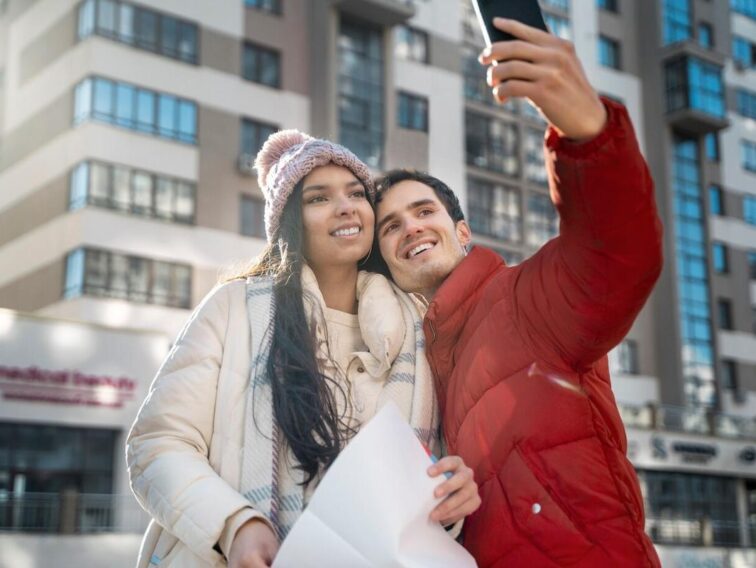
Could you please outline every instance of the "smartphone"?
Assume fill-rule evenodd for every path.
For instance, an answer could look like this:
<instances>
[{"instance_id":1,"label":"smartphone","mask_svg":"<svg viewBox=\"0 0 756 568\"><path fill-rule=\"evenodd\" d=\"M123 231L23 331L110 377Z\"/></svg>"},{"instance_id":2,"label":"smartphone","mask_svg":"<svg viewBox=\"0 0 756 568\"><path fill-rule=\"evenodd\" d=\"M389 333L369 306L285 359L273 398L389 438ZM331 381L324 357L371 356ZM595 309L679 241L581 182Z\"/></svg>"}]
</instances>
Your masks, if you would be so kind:
<instances>
[{"instance_id":1,"label":"smartphone","mask_svg":"<svg viewBox=\"0 0 756 568\"><path fill-rule=\"evenodd\" d=\"M473 4L483 35L487 45L500 41L506 41L516 39L511 35L496 28L493 23L494 17L501 17L516 20L528 25L548 32L539 4L537 0L471 0Z\"/></svg>"}]
</instances>

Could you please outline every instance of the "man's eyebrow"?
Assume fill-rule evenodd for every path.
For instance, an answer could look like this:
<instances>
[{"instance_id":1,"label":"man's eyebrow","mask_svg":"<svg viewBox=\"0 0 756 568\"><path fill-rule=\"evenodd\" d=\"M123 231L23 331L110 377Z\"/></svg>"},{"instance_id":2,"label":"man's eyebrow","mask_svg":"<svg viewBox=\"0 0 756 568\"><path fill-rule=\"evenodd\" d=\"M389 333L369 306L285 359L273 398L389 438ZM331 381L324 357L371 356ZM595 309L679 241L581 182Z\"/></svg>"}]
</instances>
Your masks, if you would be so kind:
<instances>
[{"instance_id":1,"label":"man's eyebrow","mask_svg":"<svg viewBox=\"0 0 756 568\"><path fill-rule=\"evenodd\" d=\"M436 205L436 202L431 199L427 198L411 202L406 208L406 210L413 210L423 206L432 205ZM389 221L394 219L398 215L393 212L387 215L382 219L379 222L376 227L376 232L379 232L384 225Z\"/></svg>"}]
</instances>

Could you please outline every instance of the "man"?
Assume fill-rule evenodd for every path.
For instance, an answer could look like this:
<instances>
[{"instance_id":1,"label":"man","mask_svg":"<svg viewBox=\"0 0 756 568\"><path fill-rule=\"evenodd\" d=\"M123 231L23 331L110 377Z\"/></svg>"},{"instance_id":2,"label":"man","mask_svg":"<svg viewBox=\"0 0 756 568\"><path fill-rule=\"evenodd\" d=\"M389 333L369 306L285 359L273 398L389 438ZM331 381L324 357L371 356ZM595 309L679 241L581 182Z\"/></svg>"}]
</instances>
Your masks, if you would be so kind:
<instances>
[{"instance_id":1,"label":"man","mask_svg":"<svg viewBox=\"0 0 756 568\"><path fill-rule=\"evenodd\" d=\"M653 185L624 107L607 100L602 101L591 87L570 43L517 22L497 20L496 26L520 39L495 44L481 54L481 64L490 65L487 78L497 98L528 97L550 123L545 145L551 195L561 217L560 234L522 264L508 268L496 253L478 246L466 253L472 236L455 196L442 182L424 174L395 170L379 182L376 220L380 251L399 287L422 296L428 304L424 324L428 356L435 378L449 452L459 454L474 471L482 500L481 508L466 521L464 543L482 567L659 567L658 557L644 530L644 512L637 477L626 455L626 437L611 389L606 353L624 337L662 270L661 229L655 207Z\"/></svg>"}]
</instances>

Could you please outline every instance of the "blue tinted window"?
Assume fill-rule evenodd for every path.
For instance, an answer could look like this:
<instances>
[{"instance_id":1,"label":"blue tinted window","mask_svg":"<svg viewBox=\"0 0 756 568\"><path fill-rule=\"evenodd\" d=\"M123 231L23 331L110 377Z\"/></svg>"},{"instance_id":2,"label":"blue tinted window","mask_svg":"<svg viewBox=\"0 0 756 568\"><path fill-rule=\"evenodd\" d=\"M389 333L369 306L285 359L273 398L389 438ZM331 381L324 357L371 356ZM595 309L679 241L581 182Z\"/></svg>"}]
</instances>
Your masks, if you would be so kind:
<instances>
[{"instance_id":1,"label":"blue tinted window","mask_svg":"<svg viewBox=\"0 0 756 568\"><path fill-rule=\"evenodd\" d=\"M599 62L601 65L615 69L620 69L620 47L617 41L602 35L599 38Z\"/></svg>"},{"instance_id":2,"label":"blue tinted window","mask_svg":"<svg viewBox=\"0 0 756 568\"><path fill-rule=\"evenodd\" d=\"M95 4L94 0L86 0L80 4L79 8L78 23L78 37L82 39L87 37L93 33L95 26Z\"/></svg>"},{"instance_id":3,"label":"blue tinted window","mask_svg":"<svg viewBox=\"0 0 756 568\"><path fill-rule=\"evenodd\" d=\"M151 92L140 89L137 93L137 129L146 132L154 132L155 128L155 95Z\"/></svg>"},{"instance_id":4,"label":"blue tinted window","mask_svg":"<svg viewBox=\"0 0 756 568\"><path fill-rule=\"evenodd\" d=\"M544 20L551 33L563 39L571 40L571 32L570 23L567 18L557 16L547 12L543 13Z\"/></svg>"},{"instance_id":5,"label":"blue tinted window","mask_svg":"<svg viewBox=\"0 0 756 568\"><path fill-rule=\"evenodd\" d=\"M398 96L398 126L404 128L428 132L428 102L427 98L418 96L403 92L400 92Z\"/></svg>"},{"instance_id":6,"label":"blue tinted window","mask_svg":"<svg viewBox=\"0 0 756 568\"><path fill-rule=\"evenodd\" d=\"M756 225L756 196L746 195L743 199L743 217L746 222L752 225Z\"/></svg>"},{"instance_id":7,"label":"blue tinted window","mask_svg":"<svg viewBox=\"0 0 756 568\"><path fill-rule=\"evenodd\" d=\"M130 127L134 125L134 107L135 89L130 85L119 83L116 88L116 122L118 125Z\"/></svg>"},{"instance_id":8,"label":"blue tinted window","mask_svg":"<svg viewBox=\"0 0 756 568\"><path fill-rule=\"evenodd\" d=\"M756 92L751 91L744 89L738 89L736 93L736 104L737 112L743 116L754 119L756 119Z\"/></svg>"},{"instance_id":9,"label":"blue tinted window","mask_svg":"<svg viewBox=\"0 0 756 568\"><path fill-rule=\"evenodd\" d=\"M663 0L663 42L665 45L690 39L692 35L690 0Z\"/></svg>"},{"instance_id":10,"label":"blue tinted window","mask_svg":"<svg viewBox=\"0 0 756 568\"><path fill-rule=\"evenodd\" d=\"M92 80L86 79L78 85L75 90L74 117L74 122L78 123L90 117L92 110Z\"/></svg>"},{"instance_id":11,"label":"blue tinted window","mask_svg":"<svg viewBox=\"0 0 756 568\"><path fill-rule=\"evenodd\" d=\"M755 62L754 59L754 55L756 52L756 47L746 39L735 34L733 37L732 50L732 55L735 62L746 68L750 68L754 66Z\"/></svg>"},{"instance_id":12,"label":"blue tinted window","mask_svg":"<svg viewBox=\"0 0 756 568\"><path fill-rule=\"evenodd\" d=\"M89 118L131 129L189 143L196 143L197 127L197 108L194 102L166 94L155 93L144 89L139 89L126 83L118 83L105 79L97 78L92 80L86 79L75 88L75 105L74 114L76 123Z\"/></svg>"},{"instance_id":13,"label":"blue tinted window","mask_svg":"<svg viewBox=\"0 0 756 568\"><path fill-rule=\"evenodd\" d=\"M162 95L159 97L158 112L158 121L159 131L162 136L171 137L175 135L177 128L177 106L175 97L167 95Z\"/></svg>"},{"instance_id":14,"label":"blue tinted window","mask_svg":"<svg viewBox=\"0 0 756 568\"><path fill-rule=\"evenodd\" d=\"M712 262L715 271L719 273L728 273L728 258L726 246L720 243L714 243L712 246Z\"/></svg>"},{"instance_id":15,"label":"blue tinted window","mask_svg":"<svg viewBox=\"0 0 756 568\"><path fill-rule=\"evenodd\" d=\"M96 79L94 82L94 116L97 118L107 118L111 117L113 113L114 95L114 85L111 81L103 79Z\"/></svg>"},{"instance_id":16,"label":"blue tinted window","mask_svg":"<svg viewBox=\"0 0 756 568\"><path fill-rule=\"evenodd\" d=\"M713 185L709 187L709 196L710 210L713 215L725 215L723 197L721 188Z\"/></svg>"},{"instance_id":17,"label":"blue tinted window","mask_svg":"<svg viewBox=\"0 0 756 568\"><path fill-rule=\"evenodd\" d=\"M89 177L89 166L88 162L82 162L75 167L71 174L69 197L69 209L74 210L82 207L86 204L88 191Z\"/></svg>"},{"instance_id":18,"label":"blue tinted window","mask_svg":"<svg viewBox=\"0 0 756 568\"><path fill-rule=\"evenodd\" d=\"M705 151L707 159L714 161L719 161L719 146L718 137L717 133L713 132L705 135Z\"/></svg>"},{"instance_id":19,"label":"blue tinted window","mask_svg":"<svg viewBox=\"0 0 756 568\"><path fill-rule=\"evenodd\" d=\"M750 18L756 19L756 0L731 0L731 7L733 11L744 15Z\"/></svg>"},{"instance_id":20,"label":"blue tinted window","mask_svg":"<svg viewBox=\"0 0 756 568\"><path fill-rule=\"evenodd\" d=\"M84 273L84 249L78 249L68 254L66 261L66 273L64 289L64 298L70 298L79 296L83 293Z\"/></svg>"},{"instance_id":21,"label":"blue tinted window","mask_svg":"<svg viewBox=\"0 0 756 568\"><path fill-rule=\"evenodd\" d=\"M756 142L752 142L748 140L741 140L742 165L745 170L753 172L756 172Z\"/></svg>"},{"instance_id":22,"label":"blue tinted window","mask_svg":"<svg viewBox=\"0 0 756 568\"><path fill-rule=\"evenodd\" d=\"M703 22L698 24L698 41L701 46L709 49L713 47L713 33L711 25Z\"/></svg>"},{"instance_id":23,"label":"blue tinted window","mask_svg":"<svg viewBox=\"0 0 756 568\"><path fill-rule=\"evenodd\" d=\"M597 0L597 5L600 9L612 12L618 12L618 0Z\"/></svg>"}]
</instances>

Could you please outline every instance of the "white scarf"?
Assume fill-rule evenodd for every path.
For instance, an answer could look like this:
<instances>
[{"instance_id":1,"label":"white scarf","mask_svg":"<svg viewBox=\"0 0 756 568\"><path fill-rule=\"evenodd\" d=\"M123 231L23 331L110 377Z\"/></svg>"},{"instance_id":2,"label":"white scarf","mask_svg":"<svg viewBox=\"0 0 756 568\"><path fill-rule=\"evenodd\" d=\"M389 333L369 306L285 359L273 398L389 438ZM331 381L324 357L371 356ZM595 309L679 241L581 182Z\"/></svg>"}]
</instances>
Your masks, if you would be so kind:
<instances>
[{"instance_id":1,"label":"white scarf","mask_svg":"<svg viewBox=\"0 0 756 568\"><path fill-rule=\"evenodd\" d=\"M254 507L268 518L277 530L279 539L283 540L304 509L303 472L296 467L296 460L280 432L273 414L271 385L267 376L267 364L273 331L274 311L272 278L248 278L246 285L247 310L251 331L251 364L245 424L241 480L241 491ZM422 319L410 298L382 276L361 272L358 276L358 319L362 336L370 352L357 354L375 377L389 370L389 375L380 395L378 408L390 400L396 403L422 443L435 452L439 447L439 417L431 373L424 353L425 341L422 329ZM309 326L315 326L319 336L326 327L323 314L324 303L312 271L306 265L303 269L302 287L309 295L305 305ZM384 317L388 310L395 310L400 317Z\"/></svg>"}]
</instances>

